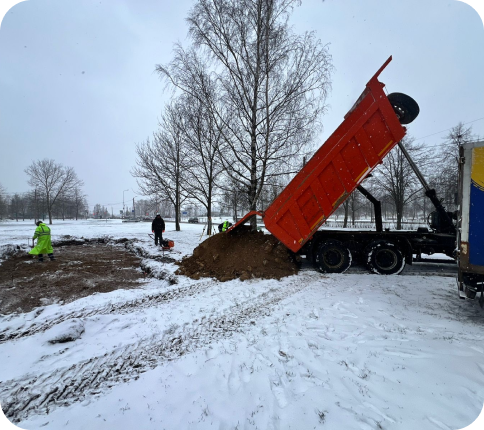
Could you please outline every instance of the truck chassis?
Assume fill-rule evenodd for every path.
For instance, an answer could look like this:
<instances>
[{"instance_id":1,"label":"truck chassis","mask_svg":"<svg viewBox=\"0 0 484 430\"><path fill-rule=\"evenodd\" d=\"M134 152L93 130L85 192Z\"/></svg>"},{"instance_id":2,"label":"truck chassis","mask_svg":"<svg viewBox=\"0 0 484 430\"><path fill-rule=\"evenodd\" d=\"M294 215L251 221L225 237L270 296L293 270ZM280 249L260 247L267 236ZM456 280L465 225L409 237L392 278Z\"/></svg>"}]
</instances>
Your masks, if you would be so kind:
<instances>
[{"instance_id":1,"label":"truck chassis","mask_svg":"<svg viewBox=\"0 0 484 430\"><path fill-rule=\"evenodd\" d=\"M412 265L414 259L419 260L422 254L442 253L450 257L454 257L455 245L455 234L434 233L426 228L420 228L416 231L386 231L336 230L322 229L315 233L298 253L303 255L323 273L342 273L348 269L352 263L358 263L366 265L371 272L381 274L398 274L403 270L406 264Z\"/></svg>"}]
</instances>

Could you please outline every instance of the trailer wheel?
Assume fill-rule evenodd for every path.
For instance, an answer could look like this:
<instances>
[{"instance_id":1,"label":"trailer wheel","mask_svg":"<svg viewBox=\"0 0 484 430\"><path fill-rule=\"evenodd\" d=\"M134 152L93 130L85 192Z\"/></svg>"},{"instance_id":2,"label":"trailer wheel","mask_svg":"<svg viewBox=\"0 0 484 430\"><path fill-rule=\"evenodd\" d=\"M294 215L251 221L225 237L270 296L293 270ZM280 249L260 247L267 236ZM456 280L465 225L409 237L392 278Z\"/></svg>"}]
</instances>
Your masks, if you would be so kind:
<instances>
[{"instance_id":1,"label":"trailer wheel","mask_svg":"<svg viewBox=\"0 0 484 430\"><path fill-rule=\"evenodd\" d=\"M385 275L398 274L405 268L405 259L401 251L395 244L388 242L377 242L372 244L368 247L367 262L367 266L370 272Z\"/></svg>"},{"instance_id":2,"label":"trailer wheel","mask_svg":"<svg viewBox=\"0 0 484 430\"><path fill-rule=\"evenodd\" d=\"M408 124L412 122L418 116L419 112L419 107L417 103L414 99L407 95L402 93L392 93L387 96L395 112L398 117L401 124Z\"/></svg>"},{"instance_id":3,"label":"trailer wheel","mask_svg":"<svg viewBox=\"0 0 484 430\"><path fill-rule=\"evenodd\" d=\"M324 242L319 246L316 257L316 265L319 271L323 273L344 273L351 265L352 258L351 253L343 244L343 243L337 240L329 240Z\"/></svg>"}]
</instances>

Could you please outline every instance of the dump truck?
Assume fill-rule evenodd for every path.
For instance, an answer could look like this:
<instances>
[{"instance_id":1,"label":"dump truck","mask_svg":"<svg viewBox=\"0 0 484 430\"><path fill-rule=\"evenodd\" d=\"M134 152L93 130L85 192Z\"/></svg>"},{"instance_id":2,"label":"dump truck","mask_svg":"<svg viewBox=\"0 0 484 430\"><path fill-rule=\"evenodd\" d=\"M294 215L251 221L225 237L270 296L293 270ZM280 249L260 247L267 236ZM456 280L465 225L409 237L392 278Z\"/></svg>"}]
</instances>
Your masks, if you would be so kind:
<instances>
[{"instance_id":1,"label":"dump truck","mask_svg":"<svg viewBox=\"0 0 484 430\"><path fill-rule=\"evenodd\" d=\"M443 207L434 190L430 188L400 141L407 134L405 125L412 122L419 114L419 107L416 101L402 93L385 94L384 84L377 79L393 57L389 57L367 84L363 92L349 111L340 125L265 211L251 211L230 228L229 233L235 234L244 228L244 224L253 217L261 217L266 229L289 249L311 261L318 270L324 273L343 273L355 262L363 262L371 272L382 274L399 274L407 264L412 264L414 254L417 258L423 254L443 253L449 256L454 256L456 235L454 216ZM381 204L360 184L397 144L404 152L425 189L426 194L435 206L435 210L429 217L429 228L420 228L416 231L392 231L382 228ZM374 204L376 231L331 230L319 228L349 196L356 189Z\"/></svg>"},{"instance_id":2,"label":"dump truck","mask_svg":"<svg viewBox=\"0 0 484 430\"><path fill-rule=\"evenodd\" d=\"M483 292L484 286L484 141L462 144L459 149L459 187L458 200L459 204L458 213L457 253L458 271L458 290L461 298L475 298L477 293L480 292L480 305L484 306L484 296Z\"/></svg>"}]
</instances>

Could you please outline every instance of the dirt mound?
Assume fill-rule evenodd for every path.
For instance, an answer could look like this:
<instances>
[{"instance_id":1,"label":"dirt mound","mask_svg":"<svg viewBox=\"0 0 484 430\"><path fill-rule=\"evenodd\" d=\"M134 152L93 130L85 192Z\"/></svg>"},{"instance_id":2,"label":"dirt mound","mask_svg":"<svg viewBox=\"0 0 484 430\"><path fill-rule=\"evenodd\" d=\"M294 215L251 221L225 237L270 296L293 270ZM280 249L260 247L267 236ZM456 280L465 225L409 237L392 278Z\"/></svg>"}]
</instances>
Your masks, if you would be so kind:
<instances>
[{"instance_id":1,"label":"dirt mound","mask_svg":"<svg viewBox=\"0 0 484 430\"><path fill-rule=\"evenodd\" d=\"M200 244L194 251L192 256L185 258L179 263L180 267L176 273L196 279L203 277L214 277L222 282L238 278L245 280L252 278L278 279L298 273L298 266L294 255L272 235L268 235L261 232L249 232L245 231L239 234L219 233L209 238Z\"/></svg>"}]
</instances>

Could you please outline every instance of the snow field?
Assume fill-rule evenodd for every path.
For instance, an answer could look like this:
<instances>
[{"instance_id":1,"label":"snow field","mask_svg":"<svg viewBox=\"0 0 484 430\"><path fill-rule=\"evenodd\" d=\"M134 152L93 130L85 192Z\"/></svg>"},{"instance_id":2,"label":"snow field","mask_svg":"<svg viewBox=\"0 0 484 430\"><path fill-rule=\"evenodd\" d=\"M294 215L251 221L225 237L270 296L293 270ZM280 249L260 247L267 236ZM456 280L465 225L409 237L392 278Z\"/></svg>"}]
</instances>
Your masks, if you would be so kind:
<instances>
[{"instance_id":1,"label":"snow field","mask_svg":"<svg viewBox=\"0 0 484 430\"><path fill-rule=\"evenodd\" d=\"M470 424L478 415L484 402L484 349L483 314L476 302L458 300L454 278L433 276L381 276L366 274L323 275L306 269L298 275L281 279L220 282L207 278L197 281L177 276L177 284L150 278L141 289L98 294L65 305L53 304L27 314L0 317L0 334L16 336L0 341L0 402L16 398L15 414L19 428L80 429L290 429L460 429ZM53 234L92 237L103 236L139 238L147 253L157 252L145 232L150 230L148 223L127 224L90 220L53 224ZM173 232L170 222L164 235L175 241L176 257L189 254L198 243L203 225L182 224L182 232ZM0 244L24 244L33 231L32 225L0 224ZM85 331L77 341L52 345L48 342L69 320L81 319ZM177 267L173 264L151 262L172 276ZM117 375L100 373L114 364L120 369ZM63 386L72 382L78 389L62 392ZM32 394L41 395L22 408ZM32 387L27 393L18 391L19 386ZM54 387L62 388L54 395L46 395Z\"/></svg>"}]
</instances>

